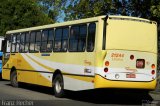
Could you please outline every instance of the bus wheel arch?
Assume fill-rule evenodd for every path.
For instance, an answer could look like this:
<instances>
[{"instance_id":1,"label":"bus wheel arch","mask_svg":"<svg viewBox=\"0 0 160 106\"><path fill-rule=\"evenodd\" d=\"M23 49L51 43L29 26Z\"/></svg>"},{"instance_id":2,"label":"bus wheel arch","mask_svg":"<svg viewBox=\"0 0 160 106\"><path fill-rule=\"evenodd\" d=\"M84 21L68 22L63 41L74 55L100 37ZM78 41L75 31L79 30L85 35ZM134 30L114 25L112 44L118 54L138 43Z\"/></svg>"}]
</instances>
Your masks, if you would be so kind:
<instances>
[{"instance_id":1,"label":"bus wheel arch","mask_svg":"<svg viewBox=\"0 0 160 106\"><path fill-rule=\"evenodd\" d=\"M64 96L64 85L63 76L60 70L56 70L53 75L52 85L54 90L54 94L55 96L60 98Z\"/></svg>"},{"instance_id":2,"label":"bus wheel arch","mask_svg":"<svg viewBox=\"0 0 160 106\"><path fill-rule=\"evenodd\" d=\"M14 66L11 68L10 77L10 81L12 86L14 87L18 87L17 74L16 68Z\"/></svg>"}]
</instances>

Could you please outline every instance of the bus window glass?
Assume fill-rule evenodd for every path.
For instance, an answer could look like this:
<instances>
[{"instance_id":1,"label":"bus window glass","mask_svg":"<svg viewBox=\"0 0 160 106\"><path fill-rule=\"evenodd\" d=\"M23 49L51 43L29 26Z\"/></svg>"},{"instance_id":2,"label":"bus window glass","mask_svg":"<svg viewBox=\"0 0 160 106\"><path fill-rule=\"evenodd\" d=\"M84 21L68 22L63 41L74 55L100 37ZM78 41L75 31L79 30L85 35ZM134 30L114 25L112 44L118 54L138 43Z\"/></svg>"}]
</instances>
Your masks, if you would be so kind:
<instances>
[{"instance_id":1,"label":"bus window glass","mask_svg":"<svg viewBox=\"0 0 160 106\"><path fill-rule=\"evenodd\" d=\"M21 34L20 43L20 52L24 52L24 48L25 38L25 33L23 33Z\"/></svg>"},{"instance_id":2,"label":"bus window glass","mask_svg":"<svg viewBox=\"0 0 160 106\"><path fill-rule=\"evenodd\" d=\"M80 52L84 52L85 48L86 39L87 31L87 26L85 25L80 25L78 26L73 26L71 29L70 40L69 51L75 51L76 53L76 51Z\"/></svg>"},{"instance_id":3,"label":"bus window glass","mask_svg":"<svg viewBox=\"0 0 160 106\"><path fill-rule=\"evenodd\" d=\"M54 51L61 51L61 41L62 33L62 29L61 28L57 28L55 32L55 36L54 45Z\"/></svg>"},{"instance_id":4,"label":"bus window glass","mask_svg":"<svg viewBox=\"0 0 160 106\"><path fill-rule=\"evenodd\" d=\"M13 35L12 38L12 47L10 48L12 48L11 52L16 52L16 35Z\"/></svg>"},{"instance_id":5,"label":"bus window glass","mask_svg":"<svg viewBox=\"0 0 160 106\"><path fill-rule=\"evenodd\" d=\"M35 35L36 33L35 32L31 32L30 39L30 52L34 52L35 44Z\"/></svg>"},{"instance_id":6,"label":"bus window glass","mask_svg":"<svg viewBox=\"0 0 160 106\"><path fill-rule=\"evenodd\" d=\"M62 43L62 46L61 51L67 51L68 43L68 38L69 32L69 28L64 28L63 31L62 41L61 39Z\"/></svg>"},{"instance_id":7,"label":"bus window glass","mask_svg":"<svg viewBox=\"0 0 160 106\"><path fill-rule=\"evenodd\" d=\"M42 33L42 37L41 48L41 52L46 52L47 50L47 42L48 34L48 30L44 30Z\"/></svg>"},{"instance_id":8,"label":"bus window glass","mask_svg":"<svg viewBox=\"0 0 160 106\"><path fill-rule=\"evenodd\" d=\"M84 51L85 50L86 40L87 30L87 26L85 25L81 26L80 27L80 34L79 32L80 36L79 34L78 47L78 51Z\"/></svg>"},{"instance_id":9,"label":"bus window glass","mask_svg":"<svg viewBox=\"0 0 160 106\"><path fill-rule=\"evenodd\" d=\"M69 44L69 51L77 51L78 39L79 27L77 26L73 26L71 29L70 39Z\"/></svg>"},{"instance_id":10,"label":"bus window glass","mask_svg":"<svg viewBox=\"0 0 160 106\"><path fill-rule=\"evenodd\" d=\"M17 34L16 47L16 52L19 52L20 42L20 34Z\"/></svg>"},{"instance_id":11,"label":"bus window glass","mask_svg":"<svg viewBox=\"0 0 160 106\"><path fill-rule=\"evenodd\" d=\"M41 31L37 31L36 34L36 40L35 47L35 51L39 52L40 51L41 39Z\"/></svg>"},{"instance_id":12,"label":"bus window glass","mask_svg":"<svg viewBox=\"0 0 160 106\"><path fill-rule=\"evenodd\" d=\"M51 30L49 30L48 40L47 47L47 51L50 52L52 51L53 44L53 40L54 30L49 29Z\"/></svg>"},{"instance_id":13,"label":"bus window glass","mask_svg":"<svg viewBox=\"0 0 160 106\"><path fill-rule=\"evenodd\" d=\"M6 52L9 53L11 52L11 45L12 41L10 40L12 40L12 36L11 35L7 35L6 37L7 41L7 45Z\"/></svg>"},{"instance_id":14,"label":"bus window glass","mask_svg":"<svg viewBox=\"0 0 160 106\"><path fill-rule=\"evenodd\" d=\"M69 32L69 28L64 28L63 31L63 39L68 39Z\"/></svg>"},{"instance_id":15,"label":"bus window glass","mask_svg":"<svg viewBox=\"0 0 160 106\"><path fill-rule=\"evenodd\" d=\"M92 52L94 50L95 36L96 28L96 24L95 23L91 23L89 26L88 31L87 45L87 50L88 52Z\"/></svg>"},{"instance_id":16,"label":"bus window glass","mask_svg":"<svg viewBox=\"0 0 160 106\"><path fill-rule=\"evenodd\" d=\"M26 35L25 40L25 52L28 52L29 50L29 44L30 34L28 32L24 35Z\"/></svg>"}]
</instances>

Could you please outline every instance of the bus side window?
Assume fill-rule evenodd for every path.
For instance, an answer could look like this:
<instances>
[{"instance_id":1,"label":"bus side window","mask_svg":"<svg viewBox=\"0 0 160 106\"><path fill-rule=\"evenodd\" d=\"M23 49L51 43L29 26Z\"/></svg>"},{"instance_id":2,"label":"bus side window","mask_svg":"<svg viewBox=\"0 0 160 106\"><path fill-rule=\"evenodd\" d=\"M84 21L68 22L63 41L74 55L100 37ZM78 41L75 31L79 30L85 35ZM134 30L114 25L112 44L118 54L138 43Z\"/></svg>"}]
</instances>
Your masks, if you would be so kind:
<instances>
[{"instance_id":1,"label":"bus side window","mask_svg":"<svg viewBox=\"0 0 160 106\"><path fill-rule=\"evenodd\" d=\"M16 47L16 52L19 52L20 42L20 34L17 34Z\"/></svg>"},{"instance_id":2,"label":"bus side window","mask_svg":"<svg viewBox=\"0 0 160 106\"><path fill-rule=\"evenodd\" d=\"M67 27L65 28L63 28L63 33L62 36L63 34L62 39L61 42L62 40L62 49L60 50L65 51L67 51L68 47L68 42L69 28Z\"/></svg>"},{"instance_id":3,"label":"bus side window","mask_svg":"<svg viewBox=\"0 0 160 106\"><path fill-rule=\"evenodd\" d=\"M95 36L96 28L96 24L95 23L91 23L90 25L89 23L88 32L87 45L87 52L92 52L94 50Z\"/></svg>"},{"instance_id":4,"label":"bus side window","mask_svg":"<svg viewBox=\"0 0 160 106\"><path fill-rule=\"evenodd\" d=\"M56 52L61 51L61 44L62 32L62 28L56 28L55 33L54 47L54 51Z\"/></svg>"},{"instance_id":5,"label":"bus side window","mask_svg":"<svg viewBox=\"0 0 160 106\"><path fill-rule=\"evenodd\" d=\"M36 40L35 47L35 51L38 52L40 51L41 41L41 31L37 31L36 34Z\"/></svg>"},{"instance_id":6,"label":"bus side window","mask_svg":"<svg viewBox=\"0 0 160 106\"><path fill-rule=\"evenodd\" d=\"M51 52L53 47L53 41L54 31L55 30L51 29L50 28L48 37L47 50L49 52Z\"/></svg>"},{"instance_id":7,"label":"bus side window","mask_svg":"<svg viewBox=\"0 0 160 106\"><path fill-rule=\"evenodd\" d=\"M25 52L29 52L29 40L30 36L29 32L25 33L26 36L25 37L25 48L24 46Z\"/></svg>"},{"instance_id":8,"label":"bus side window","mask_svg":"<svg viewBox=\"0 0 160 106\"><path fill-rule=\"evenodd\" d=\"M30 37L30 46L29 50L30 52L34 52L35 50L35 35L36 33L35 32L31 32Z\"/></svg>"},{"instance_id":9,"label":"bus side window","mask_svg":"<svg viewBox=\"0 0 160 106\"><path fill-rule=\"evenodd\" d=\"M78 39L79 31L79 27L77 26L72 26L71 29L69 43L69 51L73 52L71 51L77 51L78 45Z\"/></svg>"},{"instance_id":10,"label":"bus side window","mask_svg":"<svg viewBox=\"0 0 160 106\"><path fill-rule=\"evenodd\" d=\"M86 40L87 30L87 26L86 25L82 25L81 27L80 25L80 34L79 32L80 36L79 34L78 47L78 51L83 51L81 52L85 51Z\"/></svg>"},{"instance_id":11,"label":"bus side window","mask_svg":"<svg viewBox=\"0 0 160 106\"><path fill-rule=\"evenodd\" d=\"M25 33L22 33L20 39L20 52L24 52L24 48L25 38Z\"/></svg>"},{"instance_id":12,"label":"bus side window","mask_svg":"<svg viewBox=\"0 0 160 106\"><path fill-rule=\"evenodd\" d=\"M12 46L11 49L12 47L11 52L16 52L16 35L13 35L11 40L12 42Z\"/></svg>"},{"instance_id":13,"label":"bus side window","mask_svg":"<svg viewBox=\"0 0 160 106\"><path fill-rule=\"evenodd\" d=\"M80 25L71 27L70 41L69 50L70 51L72 51L77 52L75 51L80 52L84 52L85 50L86 40L87 30L87 26L85 23L84 25Z\"/></svg>"},{"instance_id":14,"label":"bus side window","mask_svg":"<svg viewBox=\"0 0 160 106\"><path fill-rule=\"evenodd\" d=\"M3 51L9 53L10 53L11 49L11 45L12 41L11 42L12 38L11 40L11 35L7 35L6 38L7 40L6 51ZM2 45L2 47L3 47L3 46Z\"/></svg>"},{"instance_id":15,"label":"bus side window","mask_svg":"<svg viewBox=\"0 0 160 106\"><path fill-rule=\"evenodd\" d=\"M44 30L42 33L42 37L41 46L41 52L46 52L47 50L47 44L48 34L48 30Z\"/></svg>"}]
</instances>

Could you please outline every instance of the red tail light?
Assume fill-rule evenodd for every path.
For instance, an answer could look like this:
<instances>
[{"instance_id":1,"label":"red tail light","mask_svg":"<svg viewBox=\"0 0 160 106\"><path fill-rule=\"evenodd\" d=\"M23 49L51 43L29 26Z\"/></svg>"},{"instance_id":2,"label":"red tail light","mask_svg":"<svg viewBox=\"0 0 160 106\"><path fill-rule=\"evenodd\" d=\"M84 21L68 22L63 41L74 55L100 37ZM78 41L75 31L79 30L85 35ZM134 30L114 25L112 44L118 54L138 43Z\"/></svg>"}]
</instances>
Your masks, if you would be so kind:
<instances>
[{"instance_id":1,"label":"red tail light","mask_svg":"<svg viewBox=\"0 0 160 106\"><path fill-rule=\"evenodd\" d=\"M134 59L134 55L130 55L130 59L133 60Z\"/></svg>"},{"instance_id":2,"label":"red tail light","mask_svg":"<svg viewBox=\"0 0 160 106\"><path fill-rule=\"evenodd\" d=\"M143 59L137 59L136 62L136 68L144 68L145 66L145 60Z\"/></svg>"},{"instance_id":3,"label":"red tail light","mask_svg":"<svg viewBox=\"0 0 160 106\"><path fill-rule=\"evenodd\" d=\"M104 68L104 72L108 72L108 68Z\"/></svg>"},{"instance_id":4,"label":"red tail light","mask_svg":"<svg viewBox=\"0 0 160 106\"><path fill-rule=\"evenodd\" d=\"M153 76L155 74L155 70L152 70L151 73Z\"/></svg>"}]
</instances>

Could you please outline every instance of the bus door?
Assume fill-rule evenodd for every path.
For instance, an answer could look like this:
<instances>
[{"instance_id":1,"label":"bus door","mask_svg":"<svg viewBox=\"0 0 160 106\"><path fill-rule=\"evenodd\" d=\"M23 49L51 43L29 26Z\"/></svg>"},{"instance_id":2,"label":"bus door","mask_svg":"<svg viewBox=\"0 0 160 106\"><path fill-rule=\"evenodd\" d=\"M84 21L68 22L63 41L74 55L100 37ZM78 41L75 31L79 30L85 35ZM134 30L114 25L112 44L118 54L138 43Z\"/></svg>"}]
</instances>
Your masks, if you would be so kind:
<instances>
[{"instance_id":1,"label":"bus door","mask_svg":"<svg viewBox=\"0 0 160 106\"><path fill-rule=\"evenodd\" d=\"M1 51L2 49L3 57L2 61L3 59L3 66L6 64L9 59L10 55L10 51L11 45L10 36L8 35L2 42Z\"/></svg>"},{"instance_id":2,"label":"bus door","mask_svg":"<svg viewBox=\"0 0 160 106\"><path fill-rule=\"evenodd\" d=\"M2 67L3 67L2 71L6 71L4 73L2 72L3 79L8 79L9 81L10 77L8 76L10 76L10 72L9 67L10 69L9 64L6 64L8 61L10 57L10 51L11 45L11 41L10 37L12 37L8 35L2 42L1 49L3 54L2 61Z\"/></svg>"}]
</instances>

